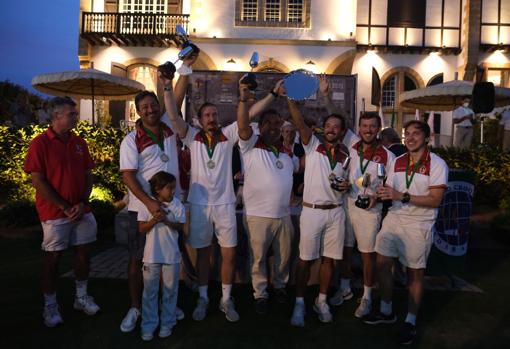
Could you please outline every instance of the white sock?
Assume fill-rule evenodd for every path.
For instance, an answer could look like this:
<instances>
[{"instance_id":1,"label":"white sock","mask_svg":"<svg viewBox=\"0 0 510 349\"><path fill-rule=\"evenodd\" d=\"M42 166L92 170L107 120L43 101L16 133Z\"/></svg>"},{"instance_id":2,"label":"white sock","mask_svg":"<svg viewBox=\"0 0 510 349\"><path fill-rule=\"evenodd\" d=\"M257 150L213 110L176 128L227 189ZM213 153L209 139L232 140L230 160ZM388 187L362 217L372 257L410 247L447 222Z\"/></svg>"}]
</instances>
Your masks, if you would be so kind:
<instances>
[{"instance_id":1,"label":"white sock","mask_svg":"<svg viewBox=\"0 0 510 349\"><path fill-rule=\"evenodd\" d=\"M325 303L327 299L327 294L319 293L318 298L318 302L321 303Z\"/></svg>"},{"instance_id":2,"label":"white sock","mask_svg":"<svg viewBox=\"0 0 510 349\"><path fill-rule=\"evenodd\" d=\"M364 292L362 298L367 300L370 301L372 300L372 287L366 286L364 284Z\"/></svg>"},{"instance_id":3,"label":"white sock","mask_svg":"<svg viewBox=\"0 0 510 349\"><path fill-rule=\"evenodd\" d=\"M392 312L392 301L388 302L382 301L381 299L380 309L381 313L385 315L390 315Z\"/></svg>"},{"instance_id":4,"label":"white sock","mask_svg":"<svg viewBox=\"0 0 510 349\"><path fill-rule=\"evenodd\" d=\"M414 326L416 326L416 315L408 312L406 317L405 322L412 324Z\"/></svg>"},{"instance_id":5,"label":"white sock","mask_svg":"<svg viewBox=\"0 0 510 349\"><path fill-rule=\"evenodd\" d=\"M54 294L44 294L44 302L46 306L53 305L53 304L57 304L56 293L52 293Z\"/></svg>"},{"instance_id":6,"label":"white sock","mask_svg":"<svg viewBox=\"0 0 510 349\"><path fill-rule=\"evenodd\" d=\"M199 297L206 299L208 299L208 285L203 285L205 286L200 286L198 287L199 293Z\"/></svg>"},{"instance_id":7,"label":"white sock","mask_svg":"<svg viewBox=\"0 0 510 349\"><path fill-rule=\"evenodd\" d=\"M340 289L344 291L346 290L351 291L350 283L350 279L348 277L347 279L341 278L340 281Z\"/></svg>"},{"instance_id":8,"label":"white sock","mask_svg":"<svg viewBox=\"0 0 510 349\"><path fill-rule=\"evenodd\" d=\"M222 301L225 302L230 299L231 296L232 284L223 284L222 282Z\"/></svg>"},{"instance_id":9,"label":"white sock","mask_svg":"<svg viewBox=\"0 0 510 349\"><path fill-rule=\"evenodd\" d=\"M83 297L87 295L87 284L88 280L75 280L76 288L76 297L79 298Z\"/></svg>"},{"instance_id":10,"label":"white sock","mask_svg":"<svg viewBox=\"0 0 510 349\"><path fill-rule=\"evenodd\" d=\"M304 297L296 297L296 304L300 304L304 305Z\"/></svg>"}]
</instances>

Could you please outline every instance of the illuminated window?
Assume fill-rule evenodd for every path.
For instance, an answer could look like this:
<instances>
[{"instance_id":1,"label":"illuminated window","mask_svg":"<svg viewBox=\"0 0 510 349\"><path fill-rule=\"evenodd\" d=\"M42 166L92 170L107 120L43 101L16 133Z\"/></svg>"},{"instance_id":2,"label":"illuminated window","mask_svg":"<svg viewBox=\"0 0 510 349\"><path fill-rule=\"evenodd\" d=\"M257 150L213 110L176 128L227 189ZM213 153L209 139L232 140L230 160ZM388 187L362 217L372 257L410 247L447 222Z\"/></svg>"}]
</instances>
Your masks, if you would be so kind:
<instances>
[{"instance_id":1,"label":"illuminated window","mask_svg":"<svg viewBox=\"0 0 510 349\"><path fill-rule=\"evenodd\" d=\"M288 22L303 22L304 5L304 1L302 0L288 0Z\"/></svg>"},{"instance_id":2,"label":"illuminated window","mask_svg":"<svg viewBox=\"0 0 510 349\"><path fill-rule=\"evenodd\" d=\"M130 66L127 70L127 75L129 79L135 80L141 83L145 86L145 90L152 91L157 94L157 69L155 66L147 64L135 64L137 65ZM127 102L127 107L128 121L133 122L137 120L139 116L135 112L135 106L134 101Z\"/></svg>"},{"instance_id":3,"label":"illuminated window","mask_svg":"<svg viewBox=\"0 0 510 349\"><path fill-rule=\"evenodd\" d=\"M242 20L245 21L257 21L257 17L258 7L257 0L243 0L242 3Z\"/></svg>"},{"instance_id":4,"label":"illuminated window","mask_svg":"<svg viewBox=\"0 0 510 349\"><path fill-rule=\"evenodd\" d=\"M265 9L265 20L268 21L276 22L280 21L280 0L266 0Z\"/></svg>"},{"instance_id":5,"label":"illuminated window","mask_svg":"<svg viewBox=\"0 0 510 349\"><path fill-rule=\"evenodd\" d=\"M398 76L394 75L393 76L387 79L384 84L382 90L382 103L383 107L391 107L393 106L395 102L396 88L396 83L397 77Z\"/></svg>"}]
</instances>

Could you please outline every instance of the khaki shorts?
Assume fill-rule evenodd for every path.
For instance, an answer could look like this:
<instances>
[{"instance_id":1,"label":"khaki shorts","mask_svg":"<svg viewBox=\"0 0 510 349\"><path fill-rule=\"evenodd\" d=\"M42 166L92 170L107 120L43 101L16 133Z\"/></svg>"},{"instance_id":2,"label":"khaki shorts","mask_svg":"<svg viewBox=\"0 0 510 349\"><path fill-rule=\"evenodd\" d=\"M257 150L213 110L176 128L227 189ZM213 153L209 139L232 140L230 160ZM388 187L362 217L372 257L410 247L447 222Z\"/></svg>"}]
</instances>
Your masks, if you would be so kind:
<instances>
[{"instance_id":1,"label":"khaki shorts","mask_svg":"<svg viewBox=\"0 0 510 349\"><path fill-rule=\"evenodd\" d=\"M354 205L355 200L351 198L348 198L348 214L357 244L358 250L363 253L371 253L375 251L376 236L379 230L381 218L381 214L380 212L362 209Z\"/></svg>"},{"instance_id":2,"label":"khaki shorts","mask_svg":"<svg viewBox=\"0 0 510 349\"><path fill-rule=\"evenodd\" d=\"M235 247L237 244L237 227L235 209L235 204L215 205L201 205L191 204L190 211L190 230L188 238L189 245L194 248L204 248L210 246L212 242L213 234L215 234L218 240L218 244L222 247Z\"/></svg>"},{"instance_id":3,"label":"khaki shorts","mask_svg":"<svg viewBox=\"0 0 510 349\"><path fill-rule=\"evenodd\" d=\"M316 209L307 207L303 207L300 219L300 239L299 246L300 258L306 261L317 259L322 256L339 260L342 259L343 254L345 227L345 215L344 208L341 206L336 208L327 210Z\"/></svg>"},{"instance_id":4,"label":"khaki shorts","mask_svg":"<svg viewBox=\"0 0 510 349\"><path fill-rule=\"evenodd\" d=\"M375 249L376 252L384 256L398 258L402 265L414 269L425 269L433 240L432 228L434 223L433 220L420 221L418 217L406 216L394 214L390 211L383 221L383 225L380 231L377 235Z\"/></svg>"},{"instance_id":5,"label":"khaki shorts","mask_svg":"<svg viewBox=\"0 0 510 349\"><path fill-rule=\"evenodd\" d=\"M78 221L71 221L66 218L45 221L41 223L43 230L43 241L41 247L44 251L54 252L64 250L71 246L75 246L84 245L96 241L97 231L97 224L93 214L89 212L83 215L82 219Z\"/></svg>"}]
</instances>

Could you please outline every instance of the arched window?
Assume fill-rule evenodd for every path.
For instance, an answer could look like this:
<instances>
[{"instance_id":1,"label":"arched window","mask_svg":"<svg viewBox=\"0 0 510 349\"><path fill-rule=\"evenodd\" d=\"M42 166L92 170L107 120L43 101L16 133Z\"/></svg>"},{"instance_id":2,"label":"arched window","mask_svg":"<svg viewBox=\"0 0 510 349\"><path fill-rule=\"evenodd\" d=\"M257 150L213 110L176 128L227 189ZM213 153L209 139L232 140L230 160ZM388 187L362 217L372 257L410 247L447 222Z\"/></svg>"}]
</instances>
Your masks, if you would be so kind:
<instances>
[{"instance_id":1,"label":"arched window","mask_svg":"<svg viewBox=\"0 0 510 349\"><path fill-rule=\"evenodd\" d=\"M431 86L443 83L444 82L443 73L441 73L432 77L429 81L427 85L427 86Z\"/></svg>"},{"instance_id":2,"label":"arched window","mask_svg":"<svg viewBox=\"0 0 510 349\"><path fill-rule=\"evenodd\" d=\"M421 78L415 71L407 67L398 67L392 69L384 74L381 80L382 82L382 104L384 116L384 122L385 126L391 126L397 130L401 129L404 123L415 118L415 110L406 108L400 106L400 97L402 93L416 89L424 86L423 80Z\"/></svg>"},{"instance_id":3,"label":"arched window","mask_svg":"<svg viewBox=\"0 0 510 349\"><path fill-rule=\"evenodd\" d=\"M151 64L133 64L127 68L127 74L128 78L135 80L141 83L145 86L145 90L152 91L158 95L158 86L157 71L157 67ZM126 119L129 125L133 126L135 121L139 118L136 111L134 100L126 103Z\"/></svg>"}]
</instances>

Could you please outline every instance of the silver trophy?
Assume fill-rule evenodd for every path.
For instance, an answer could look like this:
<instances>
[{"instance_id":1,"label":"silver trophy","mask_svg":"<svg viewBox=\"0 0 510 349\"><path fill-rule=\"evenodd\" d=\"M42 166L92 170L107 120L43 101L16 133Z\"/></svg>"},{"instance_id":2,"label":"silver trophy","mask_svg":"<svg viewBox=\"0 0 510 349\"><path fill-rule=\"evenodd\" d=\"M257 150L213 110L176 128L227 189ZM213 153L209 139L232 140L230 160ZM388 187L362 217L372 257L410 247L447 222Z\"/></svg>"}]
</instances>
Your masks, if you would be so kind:
<instances>
[{"instance_id":1,"label":"silver trophy","mask_svg":"<svg viewBox=\"0 0 510 349\"><path fill-rule=\"evenodd\" d=\"M378 163L377 166L377 176L381 181L383 186L385 185L386 177L386 173L384 164Z\"/></svg>"},{"instance_id":2,"label":"silver trophy","mask_svg":"<svg viewBox=\"0 0 510 349\"><path fill-rule=\"evenodd\" d=\"M331 188L337 191L342 191L344 190L340 188L340 184L345 181L346 181L346 177L348 176L348 170L350 163L351 159L348 155L344 160L342 164L343 171L343 175L340 177L338 177L333 173L330 174L328 180L329 178Z\"/></svg>"},{"instance_id":3,"label":"silver trophy","mask_svg":"<svg viewBox=\"0 0 510 349\"><path fill-rule=\"evenodd\" d=\"M366 191L367 189L371 184L371 177L370 173L365 173L362 181L363 193L359 195L358 196L355 202L355 206L356 206L362 209L367 209L370 205L370 200L369 196L366 195Z\"/></svg>"},{"instance_id":4,"label":"silver trophy","mask_svg":"<svg viewBox=\"0 0 510 349\"><path fill-rule=\"evenodd\" d=\"M190 41L188 36L185 30L180 24L176 25L175 34L183 40L180 52L178 54L178 58L173 62L168 61L158 67L158 69L164 77L171 80L173 78L176 71L175 64L180 60L182 61L193 55L199 55L200 50L197 46Z\"/></svg>"},{"instance_id":5,"label":"silver trophy","mask_svg":"<svg viewBox=\"0 0 510 349\"><path fill-rule=\"evenodd\" d=\"M251 68L251 71L247 74L243 78L241 81L242 84L246 84L250 90L254 90L256 89L258 85L256 81L256 77L254 73L253 74L253 69L257 67L259 62L259 57L258 52L254 51L250 59L249 64Z\"/></svg>"}]
</instances>

